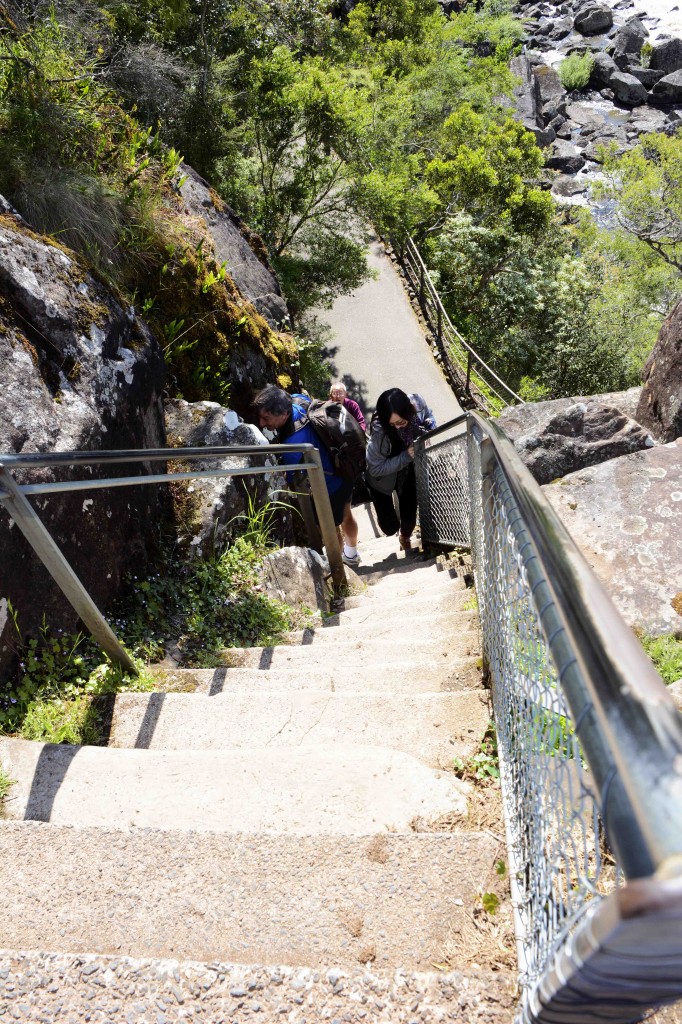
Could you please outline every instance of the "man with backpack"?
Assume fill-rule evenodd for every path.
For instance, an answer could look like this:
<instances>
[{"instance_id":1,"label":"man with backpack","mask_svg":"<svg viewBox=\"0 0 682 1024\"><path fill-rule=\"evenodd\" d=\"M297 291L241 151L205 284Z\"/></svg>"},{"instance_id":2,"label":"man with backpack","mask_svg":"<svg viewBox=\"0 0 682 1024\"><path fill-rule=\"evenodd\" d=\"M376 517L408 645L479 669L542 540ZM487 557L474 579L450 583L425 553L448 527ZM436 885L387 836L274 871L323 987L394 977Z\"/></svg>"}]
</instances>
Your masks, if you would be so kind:
<instances>
[{"instance_id":1,"label":"man with backpack","mask_svg":"<svg viewBox=\"0 0 682 1024\"><path fill-rule=\"evenodd\" d=\"M355 479L364 469L365 436L356 420L338 403L316 401L297 396L295 400L284 390L274 385L268 385L257 394L252 403L258 425L275 433L277 443L310 443L319 451L335 524L339 528L343 521L346 504L350 501ZM344 531L342 558L346 564L357 565L359 561L357 550L357 523ZM282 463L293 466L304 458L300 452L282 455Z\"/></svg>"}]
</instances>

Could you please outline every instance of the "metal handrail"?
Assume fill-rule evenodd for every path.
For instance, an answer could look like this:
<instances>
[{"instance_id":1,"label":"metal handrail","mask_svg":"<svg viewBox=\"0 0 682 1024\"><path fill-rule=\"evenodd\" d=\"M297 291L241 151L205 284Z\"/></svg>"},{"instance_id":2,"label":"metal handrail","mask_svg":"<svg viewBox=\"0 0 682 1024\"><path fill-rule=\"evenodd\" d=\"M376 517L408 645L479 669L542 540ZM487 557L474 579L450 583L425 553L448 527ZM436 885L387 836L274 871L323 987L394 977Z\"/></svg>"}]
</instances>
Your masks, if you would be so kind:
<instances>
[{"instance_id":1,"label":"metal handrail","mask_svg":"<svg viewBox=\"0 0 682 1024\"><path fill-rule=\"evenodd\" d=\"M439 327L445 326L455 337L468 354L469 363L476 362L498 384L500 391L488 381L482 380L504 406L511 404L525 404L523 399L512 390L479 355L466 340L452 323L439 295L432 281L427 267L413 239L408 237L405 250L416 263L420 274L420 286L427 289L436 307ZM471 367L459 367L460 372L466 374L468 384ZM424 305L423 295L420 295L420 304ZM449 355L445 354L449 360Z\"/></svg>"},{"instance_id":2,"label":"metal handrail","mask_svg":"<svg viewBox=\"0 0 682 1024\"><path fill-rule=\"evenodd\" d=\"M466 416L488 440L521 513L542 565L545 584L552 590L551 614L559 617L554 621L545 621L540 607L540 620L550 648L569 642L574 660L559 678L570 706L576 710L575 728L599 790L605 828L627 878L646 877L659 870L674 875L682 875L682 720L671 696L635 637L509 440L494 422L470 411Z\"/></svg>"},{"instance_id":3,"label":"metal handrail","mask_svg":"<svg viewBox=\"0 0 682 1024\"><path fill-rule=\"evenodd\" d=\"M26 496L31 495L161 483L177 480L239 476L268 475L273 473L303 470L307 473L335 588L345 586L346 578L319 451L311 444L293 443L281 445L253 445L188 448L58 452L20 454L0 453L0 502L20 529L92 635L111 659L133 674L138 674L136 665L115 634L45 527ZM305 461L286 467L276 464L176 473L165 473L28 484L16 482L12 470L61 466L89 466L102 464L204 460L239 455L277 456L287 452L300 452Z\"/></svg>"}]
</instances>

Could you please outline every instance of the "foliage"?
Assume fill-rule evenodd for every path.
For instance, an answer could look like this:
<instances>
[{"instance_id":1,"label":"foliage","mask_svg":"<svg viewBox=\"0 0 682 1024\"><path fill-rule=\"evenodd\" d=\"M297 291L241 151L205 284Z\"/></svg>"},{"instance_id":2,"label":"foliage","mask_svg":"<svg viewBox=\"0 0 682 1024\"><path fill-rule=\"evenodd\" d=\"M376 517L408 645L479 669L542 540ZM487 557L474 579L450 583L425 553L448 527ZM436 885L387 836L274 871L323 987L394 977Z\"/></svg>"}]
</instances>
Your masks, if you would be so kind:
<instances>
[{"instance_id":1,"label":"foliage","mask_svg":"<svg viewBox=\"0 0 682 1024\"><path fill-rule=\"evenodd\" d=\"M561 83L566 90L581 90L587 87L595 62L594 55L587 50L583 55L576 52L570 54L559 63L558 72Z\"/></svg>"},{"instance_id":2,"label":"foliage","mask_svg":"<svg viewBox=\"0 0 682 1024\"><path fill-rule=\"evenodd\" d=\"M670 136L662 133L655 133L644 137L639 145L619 156L614 148L604 150L604 166L606 181L600 191L600 195L615 202L615 216L620 226L646 244L658 257L678 272L682 273L682 133Z\"/></svg>"},{"instance_id":3,"label":"foliage","mask_svg":"<svg viewBox=\"0 0 682 1024\"><path fill-rule=\"evenodd\" d=\"M657 671L668 685L682 678L682 638L672 634L656 637L640 635L640 641L646 653L653 663Z\"/></svg>"},{"instance_id":4,"label":"foliage","mask_svg":"<svg viewBox=\"0 0 682 1024\"><path fill-rule=\"evenodd\" d=\"M120 605L115 622L118 633L132 650L148 659L157 659L163 656L168 645L172 642L181 655L184 666L214 665L216 653L225 647L267 645L277 641L281 634L292 627L294 615L287 605L269 598L261 590L258 572L267 549L240 537L221 555L209 560L184 561L173 553L167 557L163 572L144 580L131 579L129 595ZM262 535L265 524L261 519L253 528Z\"/></svg>"},{"instance_id":5,"label":"foliage","mask_svg":"<svg viewBox=\"0 0 682 1024\"><path fill-rule=\"evenodd\" d=\"M247 497L247 508L245 512L235 517L231 522L245 524L240 532L241 539L257 550L266 550L269 545L278 525L278 516L280 512L293 512L300 515L298 508L286 502L276 500L262 504L250 494Z\"/></svg>"},{"instance_id":6,"label":"foliage","mask_svg":"<svg viewBox=\"0 0 682 1024\"><path fill-rule=\"evenodd\" d=\"M23 640L16 615L12 611L19 657L18 673L15 679L6 684L0 700L0 733L17 733L25 738L57 743L95 743L99 741L101 715L94 698L124 690L150 690L153 681L140 663L138 676L127 675L120 667L102 661L101 651L93 641L82 634L66 634L61 631L53 632L44 622L39 636Z\"/></svg>"},{"instance_id":7,"label":"foliage","mask_svg":"<svg viewBox=\"0 0 682 1024\"><path fill-rule=\"evenodd\" d=\"M457 756L453 761L453 766L456 775L462 779L488 783L496 782L500 777L499 768L496 733L494 724L491 720L481 740L478 751L473 755L465 760Z\"/></svg>"}]
</instances>

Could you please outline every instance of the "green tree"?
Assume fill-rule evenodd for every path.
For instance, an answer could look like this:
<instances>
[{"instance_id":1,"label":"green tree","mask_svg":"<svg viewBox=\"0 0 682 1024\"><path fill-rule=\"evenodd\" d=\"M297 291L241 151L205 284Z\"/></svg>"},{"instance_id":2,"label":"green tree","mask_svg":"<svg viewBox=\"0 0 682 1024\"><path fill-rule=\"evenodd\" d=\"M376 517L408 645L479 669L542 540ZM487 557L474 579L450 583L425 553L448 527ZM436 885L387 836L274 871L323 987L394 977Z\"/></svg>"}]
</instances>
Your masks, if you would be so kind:
<instances>
[{"instance_id":1,"label":"green tree","mask_svg":"<svg viewBox=\"0 0 682 1024\"><path fill-rule=\"evenodd\" d=\"M657 133L645 136L639 145L619 156L613 148L604 153L604 167L607 182L601 187L601 195L614 203L616 220L621 227L642 241L662 260L682 274L682 136L679 132L673 136Z\"/></svg>"}]
</instances>

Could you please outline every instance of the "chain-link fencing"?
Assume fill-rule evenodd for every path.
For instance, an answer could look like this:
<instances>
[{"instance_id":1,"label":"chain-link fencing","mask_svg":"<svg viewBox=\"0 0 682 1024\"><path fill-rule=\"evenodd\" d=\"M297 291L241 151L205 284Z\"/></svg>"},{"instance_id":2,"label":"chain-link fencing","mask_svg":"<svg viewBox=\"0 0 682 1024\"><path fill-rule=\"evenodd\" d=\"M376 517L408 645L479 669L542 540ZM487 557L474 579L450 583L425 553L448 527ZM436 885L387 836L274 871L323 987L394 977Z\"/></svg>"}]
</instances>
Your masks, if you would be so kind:
<instances>
[{"instance_id":1,"label":"chain-link fencing","mask_svg":"<svg viewBox=\"0 0 682 1024\"><path fill-rule=\"evenodd\" d=\"M682 723L664 688L633 637L591 575L513 449L488 420L471 413L419 440L414 451L423 538L428 542L471 546L486 669L494 710L522 996L519 1020L523 1024L563 1024L607 1019L619 1022L641 1020L647 1006L682 995L682 939L670 924L682 922L682 816L676 805L681 785ZM646 914L624 921L623 911L640 881L646 879ZM666 898L677 905L660 921L662 878L666 879ZM647 951L637 954L646 934L653 935ZM654 797L663 786L667 799Z\"/></svg>"}]
</instances>

